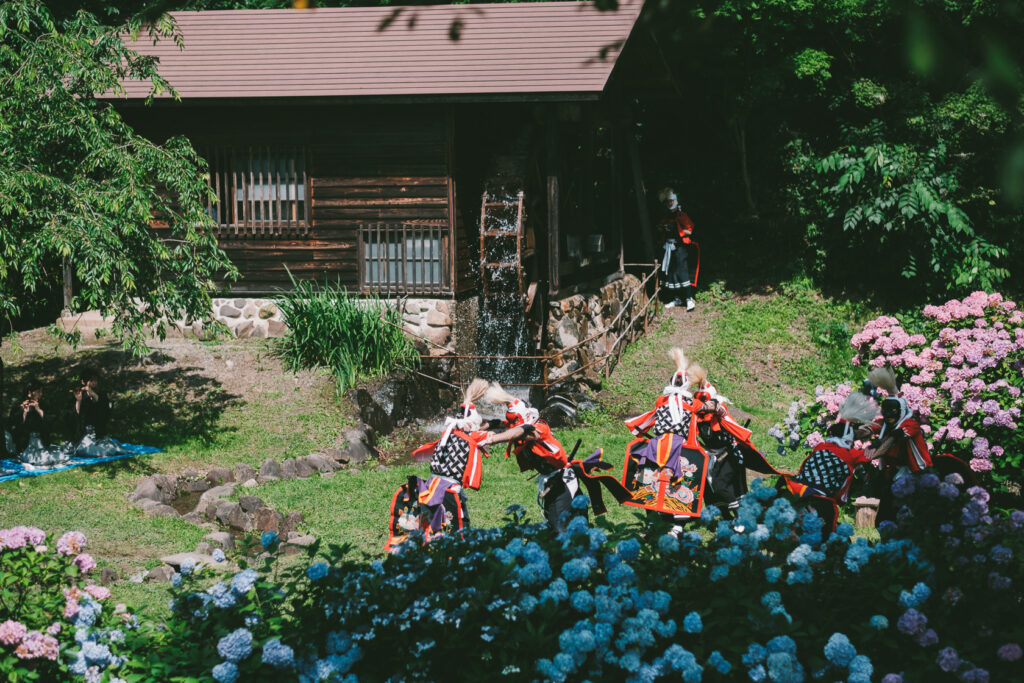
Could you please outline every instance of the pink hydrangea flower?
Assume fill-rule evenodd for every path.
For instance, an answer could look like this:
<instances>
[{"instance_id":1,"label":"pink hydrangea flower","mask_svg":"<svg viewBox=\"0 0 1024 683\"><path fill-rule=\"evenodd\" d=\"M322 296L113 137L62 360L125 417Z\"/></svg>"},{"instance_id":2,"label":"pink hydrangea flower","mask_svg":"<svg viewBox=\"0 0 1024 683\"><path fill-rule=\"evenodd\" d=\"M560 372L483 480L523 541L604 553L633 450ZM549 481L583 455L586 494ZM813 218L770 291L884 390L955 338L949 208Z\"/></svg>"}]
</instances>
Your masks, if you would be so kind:
<instances>
[{"instance_id":1,"label":"pink hydrangea flower","mask_svg":"<svg viewBox=\"0 0 1024 683\"><path fill-rule=\"evenodd\" d=\"M84 589L87 593L97 600L103 600L110 597L111 593L106 587L95 585L87 585Z\"/></svg>"},{"instance_id":2,"label":"pink hydrangea flower","mask_svg":"<svg viewBox=\"0 0 1024 683\"><path fill-rule=\"evenodd\" d=\"M0 643L7 645L15 645L21 642L27 632L27 628L20 622L11 620L7 620L0 624Z\"/></svg>"},{"instance_id":3,"label":"pink hydrangea flower","mask_svg":"<svg viewBox=\"0 0 1024 683\"><path fill-rule=\"evenodd\" d=\"M58 641L53 637L42 633L38 631L32 631L26 635L15 651L16 656L22 659L31 659L44 658L53 661L57 659L59 652L59 648Z\"/></svg>"},{"instance_id":4,"label":"pink hydrangea flower","mask_svg":"<svg viewBox=\"0 0 1024 683\"><path fill-rule=\"evenodd\" d=\"M62 626L59 622L55 622L48 627L47 626L46 632L47 634L55 636L59 634L62 630Z\"/></svg>"},{"instance_id":5,"label":"pink hydrangea flower","mask_svg":"<svg viewBox=\"0 0 1024 683\"><path fill-rule=\"evenodd\" d=\"M79 569L83 573L87 573L92 569L96 567L96 562L88 553L81 553L74 558L73 562Z\"/></svg>"},{"instance_id":6,"label":"pink hydrangea flower","mask_svg":"<svg viewBox=\"0 0 1024 683\"><path fill-rule=\"evenodd\" d=\"M79 554L86 544L86 536L80 532L74 531L70 531L61 536L58 540L57 545L57 550L59 554L67 556Z\"/></svg>"}]
</instances>

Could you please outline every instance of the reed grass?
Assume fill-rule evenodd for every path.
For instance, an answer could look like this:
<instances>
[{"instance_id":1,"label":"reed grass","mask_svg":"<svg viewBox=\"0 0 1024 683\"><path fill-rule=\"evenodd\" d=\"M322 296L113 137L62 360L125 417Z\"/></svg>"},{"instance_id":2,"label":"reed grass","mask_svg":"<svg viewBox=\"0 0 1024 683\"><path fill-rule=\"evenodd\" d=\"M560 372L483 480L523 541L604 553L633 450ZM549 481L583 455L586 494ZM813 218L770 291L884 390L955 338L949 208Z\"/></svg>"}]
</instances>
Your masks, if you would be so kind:
<instances>
[{"instance_id":1,"label":"reed grass","mask_svg":"<svg viewBox=\"0 0 1024 683\"><path fill-rule=\"evenodd\" d=\"M279 294L278 304L289 331L279 350L291 370L320 367L329 368L335 378L340 392L354 385L359 379L381 376L394 370L414 367L420 361L417 351L402 329L403 322L400 310L375 297L364 299L353 296L340 284L320 283L312 281L296 281L289 271L293 288Z\"/></svg>"}]
</instances>

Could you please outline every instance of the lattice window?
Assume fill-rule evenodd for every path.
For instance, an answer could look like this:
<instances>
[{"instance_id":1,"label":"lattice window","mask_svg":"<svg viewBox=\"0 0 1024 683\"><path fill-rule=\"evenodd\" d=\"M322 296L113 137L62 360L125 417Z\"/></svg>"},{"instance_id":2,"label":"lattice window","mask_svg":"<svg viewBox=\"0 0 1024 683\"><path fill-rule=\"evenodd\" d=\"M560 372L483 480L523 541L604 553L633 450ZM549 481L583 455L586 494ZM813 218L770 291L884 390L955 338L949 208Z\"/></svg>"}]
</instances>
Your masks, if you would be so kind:
<instances>
[{"instance_id":1,"label":"lattice window","mask_svg":"<svg viewBox=\"0 0 1024 683\"><path fill-rule=\"evenodd\" d=\"M441 294L450 292L449 230L445 222L424 221L412 223L383 223L361 224L359 234L359 275L361 291L388 294Z\"/></svg>"},{"instance_id":2,"label":"lattice window","mask_svg":"<svg viewBox=\"0 0 1024 683\"><path fill-rule=\"evenodd\" d=\"M210 184L218 200L207 205L209 214L223 231L239 234L261 234L304 233L308 231L309 219L307 152L302 146L238 146L234 147L217 147L206 150L206 157L210 166Z\"/></svg>"}]
</instances>

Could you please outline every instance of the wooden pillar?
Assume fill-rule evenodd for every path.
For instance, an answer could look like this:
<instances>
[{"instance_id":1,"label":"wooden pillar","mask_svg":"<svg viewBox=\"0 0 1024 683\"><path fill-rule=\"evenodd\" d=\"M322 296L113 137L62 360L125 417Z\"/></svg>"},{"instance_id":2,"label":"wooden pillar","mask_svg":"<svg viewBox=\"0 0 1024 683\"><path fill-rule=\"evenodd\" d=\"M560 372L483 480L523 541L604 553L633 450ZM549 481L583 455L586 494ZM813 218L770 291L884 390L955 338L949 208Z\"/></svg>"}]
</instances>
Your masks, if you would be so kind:
<instances>
[{"instance_id":1,"label":"wooden pillar","mask_svg":"<svg viewBox=\"0 0 1024 683\"><path fill-rule=\"evenodd\" d=\"M559 289L560 237L559 222L559 187L560 161L558 151L558 125L555 108L551 107L547 110L546 141L547 204L549 292L554 293Z\"/></svg>"},{"instance_id":2,"label":"wooden pillar","mask_svg":"<svg viewBox=\"0 0 1024 683\"><path fill-rule=\"evenodd\" d=\"M625 132L627 149L629 154L633 179L634 193L636 198L638 215L640 223L640 233L646 259L653 262L655 253L654 241L652 235L652 225L650 219L645 188L643 181L639 148L631 124Z\"/></svg>"},{"instance_id":3,"label":"wooden pillar","mask_svg":"<svg viewBox=\"0 0 1024 683\"><path fill-rule=\"evenodd\" d=\"M72 270L66 259L63 264L63 310L62 315L66 314L70 314L71 308L71 303L73 296L73 285Z\"/></svg>"},{"instance_id":4,"label":"wooden pillar","mask_svg":"<svg viewBox=\"0 0 1024 683\"><path fill-rule=\"evenodd\" d=\"M622 176L619 165L621 158L619 151L621 146L621 128L612 118L609 122L610 129L609 133L610 153L610 185L608 197L611 204L610 209L612 224L611 229L617 237L619 256L619 271L623 273L625 260L624 255L624 220L622 196Z\"/></svg>"},{"instance_id":5,"label":"wooden pillar","mask_svg":"<svg viewBox=\"0 0 1024 683\"><path fill-rule=\"evenodd\" d=\"M446 122L448 190L447 194L448 200L448 259L449 271L447 275L449 279L450 290L454 292L458 291L458 285L456 281L457 271L458 238L457 229L457 222L455 166L455 134L456 128L454 107L449 105L445 114Z\"/></svg>"}]
</instances>

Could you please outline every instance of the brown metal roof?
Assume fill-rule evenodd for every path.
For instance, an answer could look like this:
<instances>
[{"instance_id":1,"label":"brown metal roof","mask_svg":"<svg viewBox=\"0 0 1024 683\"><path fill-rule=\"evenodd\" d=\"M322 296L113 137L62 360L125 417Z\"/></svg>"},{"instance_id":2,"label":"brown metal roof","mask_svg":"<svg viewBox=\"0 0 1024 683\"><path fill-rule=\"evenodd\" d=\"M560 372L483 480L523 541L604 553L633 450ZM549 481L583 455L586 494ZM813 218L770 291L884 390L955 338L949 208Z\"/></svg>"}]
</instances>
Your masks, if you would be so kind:
<instances>
[{"instance_id":1,"label":"brown metal roof","mask_svg":"<svg viewBox=\"0 0 1024 683\"><path fill-rule=\"evenodd\" d=\"M185 43L182 51L169 39L154 45L144 35L130 46L138 52L160 57L159 71L185 99L208 98L496 95L507 94L597 94L604 89L620 51L638 17L643 0L620 0L618 11L598 11L591 2L544 2L540 3L357 8L325 8L301 10L229 10L173 13ZM149 83L125 82L128 98L148 96Z\"/></svg>"}]
</instances>

